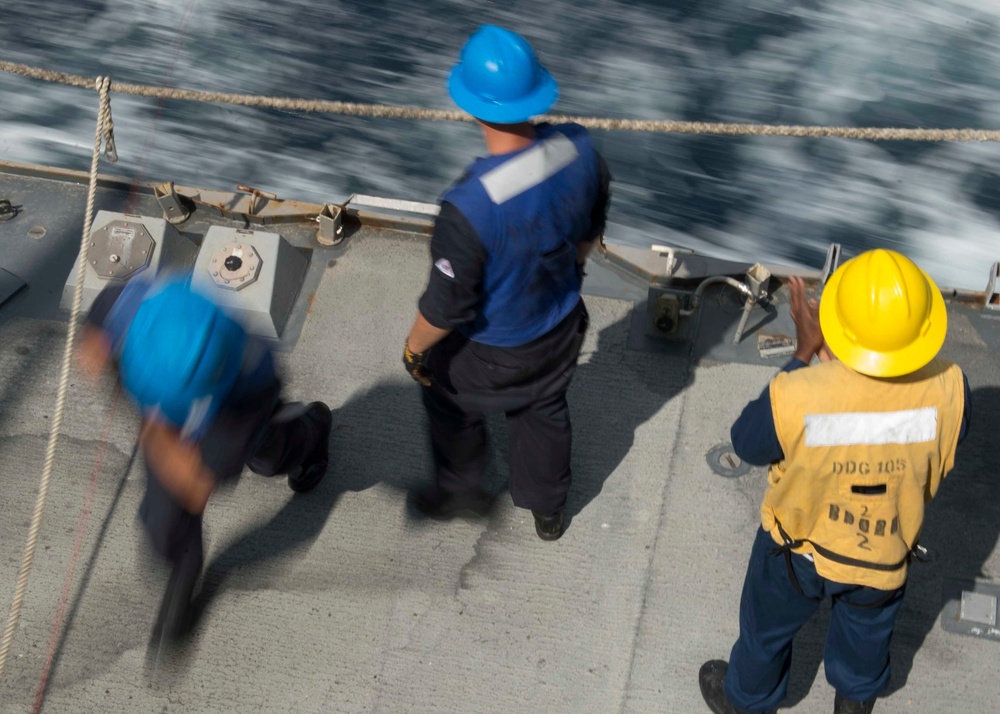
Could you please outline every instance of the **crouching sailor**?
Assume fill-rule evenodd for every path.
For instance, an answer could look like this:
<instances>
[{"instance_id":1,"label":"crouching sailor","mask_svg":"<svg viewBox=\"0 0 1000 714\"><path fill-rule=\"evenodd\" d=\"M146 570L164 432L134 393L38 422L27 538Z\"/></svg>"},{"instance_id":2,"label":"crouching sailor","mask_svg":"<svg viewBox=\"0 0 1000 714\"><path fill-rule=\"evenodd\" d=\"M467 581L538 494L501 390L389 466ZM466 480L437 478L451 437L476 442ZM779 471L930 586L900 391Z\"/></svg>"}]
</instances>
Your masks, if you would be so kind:
<instances>
[{"instance_id":1,"label":"crouching sailor","mask_svg":"<svg viewBox=\"0 0 1000 714\"><path fill-rule=\"evenodd\" d=\"M833 600L825 653L825 675L836 691L835 714L868 714L890 680L889 645L904 592L909 562L923 524L925 507L953 466L956 448L969 429L969 383L958 366L935 358L946 338L947 318L943 297L927 274L905 257L889 250L871 250L845 263L830 277L819 306L806 300L802 281L792 278L792 316L796 324L798 348L794 358L737 420L731 432L735 453L752 464L770 464L768 489L761 510L762 526L753 545L740 605L740 634L728 662L708 661L698 674L703 696L715 714L773 711L786 696L793 637L826 596ZM815 354L822 363L805 368Z\"/></svg>"},{"instance_id":2,"label":"crouching sailor","mask_svg":"<svg viewBox=\"0 0 1000 714\"><path fill-rule=\"evenodd\" d=\"M187 281L175 275L150 281L137 278L124 285L109 286L97 297L87 319L82 338L81 360L93 375L111 359L116 365L120 382L142 413L141 441L147 470L147 487L139 515L156 551L173 566L154 632L154 639L180 637L190 624L192 594L203 563L202 514L217 483L239 476L245 466L262 475L288 474L288 484L294 491L306 491L317 485L326 473L331 416L326 404L284 404L271 353L263 342L249 335L211 301L191 289Z\"/></svg>"},{"instance_id":3,"label":"crouching sailor","mask_svg":"<svg viewBox=\"0 0 1000 714\"><path fill-rule=\"evenodd\" d=\"M404 350L404 362L410 374L424 385L423 396L431 427L437 483L413 495L416 506L431 517L446 517L464 509L484 513L492 500L482 487L487 455L484 413L505 412L509 431L510 492L515 505L533 511L537 535L546 541L560 538L564 528L563 513L570 484L571 425L566 397L589 321L580 293L584 261L595 240L603 233L609 199L609 173L585 129L575 124L530 124L529 119L548 110L557 98L557 83L538 61L530 45L519 35L495 26L483 26L468 41L448 84L452 98L479 122L490 156L477 160L444 196L431 241L433 268Z\"/></svg>"}]
</instances>

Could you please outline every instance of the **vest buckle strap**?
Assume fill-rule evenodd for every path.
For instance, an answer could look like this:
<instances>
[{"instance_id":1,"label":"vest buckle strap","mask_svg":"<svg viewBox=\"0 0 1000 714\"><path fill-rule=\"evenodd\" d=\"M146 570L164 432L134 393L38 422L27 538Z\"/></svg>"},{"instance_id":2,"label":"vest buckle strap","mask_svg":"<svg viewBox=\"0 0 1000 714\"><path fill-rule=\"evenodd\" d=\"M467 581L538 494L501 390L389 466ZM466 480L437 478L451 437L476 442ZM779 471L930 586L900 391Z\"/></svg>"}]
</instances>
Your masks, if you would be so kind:
<instances>
[{"instance_id":1,"label":"vest buckle strap","mask_svg":"<svg viewBox=\"0 0 1000 714\"><path fill-rule=\"evenodd\" d=\"M787 553L800 547L807 541L804 539L793 540L783 528L777 518L775 518L775 524L784 542L784 544L775 548L772 552L775 553L779 552L783 553Z\"/></svg>"},{"instance_id":2,"label":"vest buckle strap","mask_svg":"<svg viewBox=\"0 0 1000 714\"><path fill-rule=\"evenodd\" d=\"M794 588L803 598L810 599L804 592L794 571L794 566L792 560L792 550L799 547L805 542L801 540L793 541L783 528L777 518L775 518L775 523L784 542L784 544L775 548L770 551L771 554L783 553L790 582Z\"/></svg>"}]
</instances>

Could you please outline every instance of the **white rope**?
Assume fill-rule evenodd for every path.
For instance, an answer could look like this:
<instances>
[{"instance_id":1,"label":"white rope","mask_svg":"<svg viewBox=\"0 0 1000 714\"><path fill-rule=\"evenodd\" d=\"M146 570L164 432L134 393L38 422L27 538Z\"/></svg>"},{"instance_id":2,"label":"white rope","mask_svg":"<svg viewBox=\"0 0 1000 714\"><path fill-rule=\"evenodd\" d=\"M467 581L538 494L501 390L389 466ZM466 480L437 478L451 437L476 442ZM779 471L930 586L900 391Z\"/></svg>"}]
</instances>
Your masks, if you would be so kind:
<instances>
[{"instance_id":1,"label":"white rope","mask_svg":"<svg viewBox=\"0 0 1000 714\"><path fill-rule=\"evenodd\" d=\"M546 115L538 119L555 123L571 121L593 130L745 136L777 136L821 138L837 138L874 141L900 140L919 141L1000 142L1000 130L968 129L934 129L879 127L843 127L673 121ZM207 102L290 111L315 112L373 118L471 122L475 119L463 111L426 109L417 107L275 97L202 91L113 82L110 91L124 94L174 100ZM93 79L0 60L0 71L50 82L79 87L93 87Z\"/></svg>"},{"instance_id":2,"label":"white rope","mask_svg":"<svg viewBox=\"0 0 1000 714\"><path fill-rule=\"evenodd\" d=\"M41 480L9 616L0 643L0 682L2 680L26 591L54 462L56 447L63 416L68 386L78 318L81 311L86 262L83 258L87 247L95 203L98 169L102 142L107 142L106 152L114 153L114 149L110 110L110 78L98 77L95 81L100 101L90 175L90 179L79 256L75 291L67 331L55 411L51 423L47 449Z\"/></svg>"}]
</instances>

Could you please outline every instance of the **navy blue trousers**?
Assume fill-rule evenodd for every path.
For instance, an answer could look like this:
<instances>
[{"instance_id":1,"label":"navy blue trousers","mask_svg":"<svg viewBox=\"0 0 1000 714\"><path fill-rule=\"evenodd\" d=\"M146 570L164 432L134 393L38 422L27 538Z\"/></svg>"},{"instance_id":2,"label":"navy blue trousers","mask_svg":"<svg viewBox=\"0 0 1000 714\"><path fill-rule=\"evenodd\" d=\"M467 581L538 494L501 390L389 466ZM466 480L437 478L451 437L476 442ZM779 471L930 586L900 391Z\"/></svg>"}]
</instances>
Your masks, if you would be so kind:
<instances>
[{"instance_id":1,"label":"navy blue trousers","mask_svg":"<svg viewBox=\"0 0 1000 714\"><path fill-rule=\"evenodd\" d=\"M427 365L432 377L432 386L421 391L429 419L437 482L443 490L458 494L481 487L487 463L487 446L484 414L502 411L507 415L510 493L515 506L549 514L565 507L571 482L570 462L572 431L566 396L589 325L589 317L582 299L570 314L550 332L525 345L509 349L478 344L454 331L430 352Z\"/></svg>"},{"instance_id":2,"label":"navy blue trousers","mask_svg":"<svg viewBox=\"0 0 1000 714\"><path fill-rule=\"evenodd\" d=\"M761 528L754 542L743 590L740 611L740 636L732 650L724 686L726 695L736 708L749 712L762 712L776 709L786 696L794 635L816 611L824 597L832 597L832 610L824 657L827 680L842 696L854 701L867 701L879 695L888 684L890 675L889 644L906 586L891 592L830 581L818 575L812 562L800 555L791 555L793 568L802 593L797 590L790 578L785 555L774 551L777 547L770 535Z\"/></svg>"}]
</instances>

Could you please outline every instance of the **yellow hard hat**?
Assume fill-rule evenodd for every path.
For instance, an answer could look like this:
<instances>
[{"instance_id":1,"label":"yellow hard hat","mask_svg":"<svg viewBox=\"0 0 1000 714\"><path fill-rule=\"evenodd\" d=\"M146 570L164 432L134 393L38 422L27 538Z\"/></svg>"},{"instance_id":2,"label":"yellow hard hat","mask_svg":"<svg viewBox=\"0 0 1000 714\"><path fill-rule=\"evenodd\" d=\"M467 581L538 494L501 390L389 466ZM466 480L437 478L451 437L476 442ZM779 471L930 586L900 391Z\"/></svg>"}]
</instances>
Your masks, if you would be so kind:
<instances>
[{"instance_id":1,"label":"yellow hard hat","mask_svg":"<svg viewBox=\"0 0 1000 714\"><path fill-rule=\"evenodd\" d=\"M865 252L840 266L829 279L823 293L819 309L820 325L827 345L838 359L860 373L880 377L891 377L912 373L929 363L943 346L947 329L947 313L942 295L930 277L907 257L891 250L878 249Z\"/></svg>"}]
</instances>

